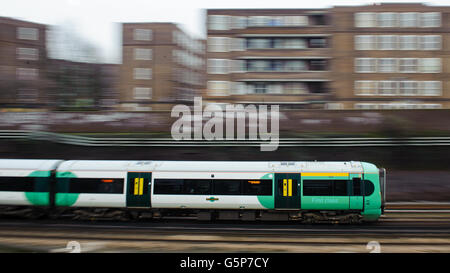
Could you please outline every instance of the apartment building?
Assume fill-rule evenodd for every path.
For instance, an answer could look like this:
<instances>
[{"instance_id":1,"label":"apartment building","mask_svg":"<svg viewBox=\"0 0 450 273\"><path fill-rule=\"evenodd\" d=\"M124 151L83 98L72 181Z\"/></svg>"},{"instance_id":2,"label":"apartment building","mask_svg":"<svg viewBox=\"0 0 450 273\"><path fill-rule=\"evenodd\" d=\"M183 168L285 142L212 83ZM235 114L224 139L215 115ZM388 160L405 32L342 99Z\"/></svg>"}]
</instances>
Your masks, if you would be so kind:
<instances>
[{"instance_id":1,"label":"apartment building","mask_svg":"<svg viewBox=\"0 0 450 273\"><path fill-rule=\"evenodd\" d=\"M119 101L121 110L137 111L160 110L170 110L173 105L181 103L186 104L192 104L194 96L201 93L205 86L205 80L204 76L205 68L204 52L205 42L191 37L175 24L171 23L122 23L123 42L122 46L123 62L120 70Z\"/></svg>"},{"instance_id":2,"label":"apartment building","mask_svg":"<svg viewBox=\"0 0 450 273\"><path fill-rule=\"evenodd\" d=\"M225 104L229 103L252 104L278 104L285 108L297 109L324 108L333 96L330 89L331 73L332 45L330 31L332 27L329 12L324 9L213 9L207 11L207 87L205 96L209 102Z\"/></svg>"},{"instance_id":3,"label":"apartment building","mask_svg":"<svg viewBox=\"0 0 450 273\"><path fill-rule=\"evenodd\" d=\"M45 69L47 57L46 46L46 25L40 24L4 17L0 17L0 88L2 92L0 94L0 104L4 107L18 108L39 107L47 103L45 73Z\"/></svg>"},{"instance_id":4,"label":"apartment building","mask_svg":"<svg viewBox=\"0 0 450 273\"><path fill-rule=\"evenodd\" d=\"M335 94L335 108L344 109L427 109L450 108L450 97L449 64L450 34L448 30L450 26L450 7L429 6L415 3L397 4L378 4L363 6L343 6L330 9L332 15L333 27L332 31L333 41L333 82L332 87Z\"/></svg>"},{"instance_id":5,"label":"apartment building","mask_svg":"<svg viewBox=\"0 0 450 273\"><path fill-rule=\"evenodd\" d=\"M448 30L450 24L449 7L428 6L423 4L404 3L358 6L340 6L327 9L244 9L212 9L207 11L207 88L205 94L209 101L217 103L251 103L278 104L287 108L308 109L313 108L334 109L420 109L450 108L450 98L448 77L450 60L448 55L450 38Z\"/></svg>"}]
</instances>

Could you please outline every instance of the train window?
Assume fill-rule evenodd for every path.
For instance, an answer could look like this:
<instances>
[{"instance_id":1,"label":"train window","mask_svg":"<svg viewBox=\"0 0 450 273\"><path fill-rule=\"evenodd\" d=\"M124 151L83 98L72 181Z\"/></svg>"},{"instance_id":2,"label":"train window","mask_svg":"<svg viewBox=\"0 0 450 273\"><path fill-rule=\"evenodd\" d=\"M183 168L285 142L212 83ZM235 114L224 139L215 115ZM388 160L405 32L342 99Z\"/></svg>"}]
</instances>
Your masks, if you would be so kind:
<instances>
[{"instance_id":1,"label":"train window","mask_svg":"<svg viewBox=\"0 0 450 273\"><path fill-rule=\"evenodd\" d=\"M242 191L241 190L241 185L242 180L221 180L217 179L219 180L213 180L214 182L213 190L213 194L220 195L240 195Z\"/></svg>"},{"instance_id":2,"label":"train window","mask_svg":"<svg viewBox=\"0 0 450 273\"><path fill-rule=\"evenodd\" d=\"M367 180L364 180L365 196L371 196L369 195L373 194L374 190L374 185L371 181Z\"/></svg>"},{"instance_id":3,"label":"train window","mask_svg":"<svg viewBox=\"0 0 450 273\"><path fill-rule=\"evenodd\" d=\"M363 190L365 196L370 196L374 191L374 185L371 181L367 180L360 181L362 180L359 179L353 179L353 196L362 196ZM364 185L364 190L362 187ZM364 184L361 183L362 181Z\"/></svg>"},{"instance_id":4,"label":"train window","mask_svg":"<svg viewBox=\"0 0 450 273\"><path fill-rule=\"evenodd\" d=\"M334 180L333 183L334 184L333 191L333 195L336 196L346 196L348 195L347 188L347 180Z\"/></svg>"},{"instance_id":5,"label":"train window","mask_svg":"<svg viewBox=\"0 0 450 273\"><path fill-rule=\"evenodd\" d=\"M272 180L266 179L262 180L248 180L244 181L244 195L264 195L271 196L272 194Z\"/></svg>"},{"instance_id":6,"label":"train window","mask_svg":"<svg viewBox=\"0 0 450 273\"><path fill-rule=\"evenodd\" d=\"M154 179L154 194L184 194L184 180L182 179Z\"/></svg>"},{"instance_id":7,"label":"train window","mask_svg":"<svg viewBox=\"0 0 450 273\"><path fill-rule=\"evenodd\" d=\"M353 179L352 183L353 185L353 196L361 196L361 179L357 178L359 179Z\"/></svg>"},{"instance_id":8,"label":"train window","mask_svg":"<svg viewBox=\"0 0 450 273\"><path fill-rule=\"evenodd\" d=\"M223 195L272 195L272 180L267 179L261 180L247 180L213 179L215 180L207 179L154 179L154 194L187 194L210 195L208 194Z\"/></svg>"},{"instance_id":9,"label":"train window","mask_svg":"<svg viewBox=\"0 0 450 273\"><path fill-rule=\"evenodd\" d=\"M332 196L333 194L333 181L331 180L304 180L303 183L303 195L306 196Z\"/></svg>"},{"instance_id":10,"label":"train window","mask_svg":"<svg viewBox=\"0 0 450 273\"><path fill-rule=\"evenodd\" d=\"M306 196L348 196L347 184L347 180L303 180L303 195Z\"/></svg>"},{"instance_id":11,"label":"train window","mask_svg":"<svg viewBox=\"0 0 450 273\"><path fill-rule=\"evenodd\" d=\"M108 178L109 179L95 178L71 178L69 181L69 193L100 193L119 194L123 192L124 179Z\"/></svg>"},{"instance_id":12,"label":"train window","mask_svg":"<svg viewBox=\"0 0 450 273\"><path fill-rule=\"evenodd\" d=\"M205 179L201 180L185 179L184 182L184 193L187 194L210 194L210 184L211 184L209 179L207 180Z\"/></svg>"},{"instance_id":13,"label":"train window","mask_svg":"<svg viewBox=\"0 0 450 273\"><path fill-rule=\"evenodd\" d=\"M28 192L33 192L34 190L34 182L35 178L33 177L0 177L0 191L7 191Z\"/></svg>"}]
</instances>

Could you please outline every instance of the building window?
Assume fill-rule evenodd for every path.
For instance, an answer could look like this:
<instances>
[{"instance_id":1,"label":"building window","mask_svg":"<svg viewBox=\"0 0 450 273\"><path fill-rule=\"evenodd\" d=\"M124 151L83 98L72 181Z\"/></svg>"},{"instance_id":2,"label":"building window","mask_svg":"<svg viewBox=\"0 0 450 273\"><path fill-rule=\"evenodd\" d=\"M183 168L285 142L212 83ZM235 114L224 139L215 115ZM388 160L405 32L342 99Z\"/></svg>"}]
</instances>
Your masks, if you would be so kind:
<instances>
[{"instance_id":1,"label":"building window","mask_svg":"<svg viewBox=\"0 0 450 273\"><path fill-rule=\"evenodd\" d=\"M375 81L355 81L355 94L358 95L376 95L377 93L377 82Z\"/></svg>"},{"instance_id":2,"label":"building window","mask_svg":"<svg viewBox=\"0 0 450 273\"><path fill-rule=\"evenodd\" d=\"M311 38L313 39L309 39L309 48L326 48L327 46L327 39L323 38Z\"/></svg>"},{"instance_id":3,"label":"building window","mask_svg":"<svg viewBox=\"0 0 450 273\"><path fill-rule=\"evenodd\" d=\"M400 95L411 96L417 95L418 83L415 81L400 81L399 83L400 91Z\"/></svg>"},{"instance_id":4,"label":"building window","mask_svg":"<svg viewBox=\"0 0 450 273\"><path fill-rule=\"evenodd\" d=\"M339 110L344 109L343 104L341 103L326 103L325 108L329 110Z\"/></svg>"},{"instance_id":5,"label":"building window","mask_svg":"<svg viewBox=\"0 0 450 273\"><path fill-rule=\"evenodd\" d=\"M421 13L421 27L440 27L441 25L441 14L438 12L427 12L425 13Z\"/></svg>"},{"instance_id":6,"label":"building window","mask_svg":"<svg viewBox=\"0 0 450 273\"><path fill-rule=\"evenodd\" d=\"M284 26L307 26L308 24L308 17L306 16L285 16L283 19Z\"/></svg>"},{"instance_id":7,"label":"building window","mask_svg":"<svg viewBox=\"0 0 450 273\"><path fill-rule=\"evenodd\" d=\"M38 78L38 69L32 68L17 68L16 71L16 78L19 80L37 80Z\"/></svg>"},{"instance_id":8,"label":"building window","mask_svg":"<svg viewBox=\"0 0 450 273\"><path fill-rule=\"evenodd\" d=\"M238 73L245 72L247 71L246 64L245 60L230 60L231 64L231 71L229 72Z\"/></svg>"},{"instance_id":9,"label":"building window","mask_svg":"<svg viewBox=\"0 0 450 273\"><path fill-rule=\"evenodd\" d=\"M249 17L248 26L251 27L260 27L269 26L271 21L269 16L251 16Z\"/></svg>"},{"instance_id":10,"label":"building window","mask_svg":"<svg viewBox=\"0 0 450 273\"><path fill-rule=\"evenodd\" d=\"M268 93L271 94L282 94L284 90L283 89L283 85L281 84L269 84L268 87Z\"/></svg>"},{"instance_id":11,"label":"building window","mask_svg":"<svg viewBox=\"0 0 450 273\"><path fill-rule=\"evenodd\" d=\"M225 59L208 59L208 69L207 67L208 74L225 74L229 73L229 60Z\"/></svg>"},{"instance_id":12,"label":"building window","mask_svg":"<svg viewBox=\"0 0 450 273\"><path fill-rule=\"evenodd\" d=\"M377 67L378 72L383 73L390 73L397 72L397 59L391 58L379 58L378 61L378 69Z\"/></svg>"},{"instance_id":13,"label":"building window","mask_svg":"<svg viewBox=\"0 0 450 273\"><path fill-rule=\"evenodd\" d=\"M378 24L379 27L396 27L397 25L397 13L387 12L382 12L377 14Z\"/></svg>"},{"instance_id":14,"label":"building window","mask_svg":"<svg viewBox=\"0 0 450 273\"><path fill-rule=\"evenodd\" d=\"M271 69L271 65L270 61L264 60L248 60L247 63L247 71L252 72L257 72L270 71Z\"/></svg>"},{"instance_id":15,"label":"building window","mask_svg":"<svg viewBox=\"0 0 450 273\"><path fill-rule=\"evenodd\" d=\"M370 35L359 35L355 36L355 49L358 50L375 50L376 48L376 36Z\"/></svg>"},{"instance_id":16,"label":"building window","mask_svg":"<svg viewBox=\"0 0 450 273\"><path fill-rule=\"evenodd\" d=\"M151 99L152 93L152 88L144 87L135 87L133 90L133 95L134 99L141 100Z\"/></svg>"},{"instance_id":17,"label":"building window","mask_svg":"<svg viewBox=\"0 0 450 273\"><path fill-rule=\"evenodd\" d=\"M420 49L425 50L440 50L441 48L441 36L437 35L427 35L423 36L420 36Z\"/></svg>"},{"instance_id":18,"label":"building window","mask_svg":"<svg viewBox=\"0 0 450 273\"><path fill-rule=\"evenodd\" d=\"M233 82L232 85L232 89L230 91L231 94L238 95L242 95L247 93L247 88L245 83L243 82Z\"/></svg>"},{"instance_id":19,"label":"building window","mask_svg":"<svg viewBox=\"0 0 450 273\"><path fill-rule=\"evenodd\" d=\"M136 48L134 50L134 59L137 60L152 60L152 49Z\"/></svg>"},{"instance_id":20,"label":"building window","mask_svg":"<svg viewBox=\"0 0 450 273\"><path fill-rule=\"evenodd\" d=\"M267 85L264 83L257 83L253 84L253 93L258 94L263 94L267 93Z\"/></svg>"},{"instance_id":21,"label":"building window","mask_svg":"<svg viewBox=\"0 0 450 273\"><path fill-rule=\"evenodd\" d=\"M442 94L442 85L440 81L424 81L419 83L419 94L423 96L441 96Z\"/></svg>"},{"instance_id":22,"label":"building window","mask_svg":"<svg viewBox=\"0 0 450 273\"><path fill-rule=\"evenodd\" d=\"M249 38L251 39L247 39L247 48L250 49L264 49L271 48L271 41L270 39L260 38Z\"/></svg>"},{"instance_id":23,"label":"building window","mask_svg":"<svg viewBox=\"0 0 450 273\"><path fill-rule=\"evenodd\" d=\"M359 13L355 13L355 27L376 27L376 13L368 13L363 12Z\"/></svg>"},{"instance_id":24,"label":"building window","mask_svg":"<svg viewBox=\"0 0 450 273\"><path fill-rule=\"evenodd\" d=\"M398 82L392 81L379 81L378 86L378 91L379 95L387 95L389 96L398 94Z\"/></svg>"},{"instance_id":25,"label":"building window","mask_svg":"<svg viewBox=\"0 0 450 273\"><path fill-rule=\"evenodd\" d=\"M229 38L225 37L209 37L207 41L208 45L208 52L228 52L229 50Z\"/></svg>"},{"instance_id":26,"label":"building window","mask_svg":"<svg viewBox=\"0 0 450 273\"><path fill-rule=\"evenodd\" d=\"M372 73L376 72L376 59L372 58L356 58L355 61L355 72L360 73Z\"/></svg>"},{"instance_id":27,"label":"building window","mask_svg":"<svg viewBox=\"0 0 450 273\"><path fill-rule=\"evenodd\" d=\"M396 49L397 41L397 36L393 35L379 35L377 38L378 45L378 49L381 50L392 50Z\"/></svg>"},{"instance_id":28,"label":"building window","mask_svg":"<svg viewBox=\"0 0 450 273\"><path fill-rule=\"evenodd\" d=\"M243 16L232 16L231 19L231 28L234 29L243 29L247 27L247 18Z\"/></svg>"},{"instance_id":29,"label":"building window","mask_svg":"<svg viewBox=\"0 0 450 273\"><path fill-rule=\"evenodd\" d=\"M400 27L417 27L418 25L418 14L414 12L406 12L402 13L399 13L400 25Z\"/></svg>"},{"instance_id":30,"label":"building window","mask_svg":"<svg viewBox=\"0 0 450 273\"><path fill-rule=\"evenodd\" d=\"M208 89L208 94L211 96L229 96L230 82L226 81L208 81L207 87Z\"/></svg>"},{"instance_id":31,"label":"building window","mask_svg":"<svg viewBox=\"0 0 450 273\"><path fill-rule=\"evenodd\" d=\"M18 39L29 40L39 40L38 29L34 28L18 27L17 30L17 37Z\"/></svg>"},{"instance_id":32,"label":"building window","mask_svg":"<svg viewBox=\"0 0 450 273\"><path fill-rule=\"evenodd\" d=\"M139 80L147 80L152 79L152 69L148 68L134 68L134 79Z\"/></svg>"},{"instance_id":33,"label":"building window","mask_svg":"<svg viewBox=\"0 0 450 273\"><path fill-rule=\"evenodd\" d=\"M242 38L232 38L231 41L231 51L245 51L246 49L246 39Z\"/></svg>"},{"instance_id":34,"label":"building window","mask_svg":"<svg viewBox=\"0 0 450 273\"><path fill-rule=\"evenodd\" d=\"M441 71L441 59L439 58L421 58L423 59L419 59L419 62L420 72L425 73L440 73Z\"/></svg>"},{"instance_id":35,"label":"building window","mask_svg":"<svg viewBox=\"0 0 450 273\"><path fill-rule=\"evenodd\" d=\"M354 106L355 109L367 110L378 109L378 108L377 104L369 103L358 103L354 104Z\"/></svg>"},{"instance_id":36,"label":"building window","mask_svg":"<svg viewBox=\"0 0 450 273\"><path fill-rule=\"evenodd\" d=\"M399 72L404 73L417 73L418 69L418 59L414 58L403 58L399 59Z\"/></svg>"},{"instance_id":37,"label":"building window","mask_svg":"<svg viewBox=\"0 0 450 273\"><path fill-rule=\"evenodd\" d=\"M305 39L295 38L281 38L279 39L274 39L273 42L273 46L274 48L287 49L302 49L307 48L307 42Z\"/></svg>"},{"instance_id":38,"label":"building window","mask_svg":"<svg viewBox=\"0 0 450 273\"><path fill-rule=\"evenodd\" d=\"M211 30L228 30L229 28L229 16L219 15L209 15L208 18L208 29Z\"/></svg>"},{"instance_id":39,"label":"building window","mask_svg":"<svg viewBox=\"0 0 450 273\"><path fill-rule=\"evenodd\" d=\"M16 52L17 54L17 59L22 60L38 60L38 49L32 48L17 48Z\"/></svg>"},{"instance_id":40,"label":"building window","mask_svg":"<svg viewBox=\"0 0 450 273\"><path fill-rule=\"evenodd\" d=\"M399 38L400 50L416 50L417 48L417 36L413 35L401 35Z\"/></svg>"},{"instance_id":41,"label":"building window","mask_svg":"<svg viewBox=\"0 0 450 273\"><path fill-rule=\"evenodd\" d=\"M286 94L305 94L309 93L308 87L307 87L305 83L297 82L290 82L284 84L284 88L283 93Z\"/></svg>"},{"instance_id":42,"label":"building window","mask_svg":"<svg viewBox=\"0 0 450 273\"><path fill-rule=\"evenodd\" d=\"M134 29L134 40L141 41L151 41L152 39L152 30L150 29Z\"/></svg>"},{"instance_id":43,"label":"building window","mask_svg":"<svg viewBox=\"0 0 450 273\"><path fill-rule=\"evenodd\" d=\"M305 61L301 60L293 60L289 61L286 61L284 64L284 71L293 72L305 71L307 70L306 63Z\"/></svg>"},{"instance_id":44,"label":"building window","mask_svg":"<svg viewBox=\"0 0 450 273\"><path fill-rule=\"evenodd\" d=\"M328 67L327 68L328 63L327 60L311 60L309 63L309 71L327 71Z\"/></svg>"}]
</instances>

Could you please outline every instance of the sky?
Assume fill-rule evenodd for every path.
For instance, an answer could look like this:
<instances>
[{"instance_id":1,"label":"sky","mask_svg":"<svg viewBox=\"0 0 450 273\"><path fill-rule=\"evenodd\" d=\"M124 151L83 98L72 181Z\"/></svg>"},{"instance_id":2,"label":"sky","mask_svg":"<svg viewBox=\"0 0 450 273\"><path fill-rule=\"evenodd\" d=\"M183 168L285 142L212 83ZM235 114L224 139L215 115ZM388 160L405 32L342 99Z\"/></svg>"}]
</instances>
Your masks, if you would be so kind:
<instances>
[{"instance_id":1,"label":"sky","mask_svg":"<svg viewBox=\"0 0 450 273\"><path fill-rule=\"evenodd\" d=\"M448 0L421 1L410 0L382 1L347 0L244 0L119 0L2 0L0 11L0 16L10 17L18 19L56 26L62 26L75 32L75 36L94 46L97 50L99 57L98 61L105 63L121 63L121 22L175 22L184 30L195 38L206 38L205 17L205 9L216 8L324 8L342 5L361 5L382 2L425 2L430 5L449 5Z\"/></svg>"}]
</instances>

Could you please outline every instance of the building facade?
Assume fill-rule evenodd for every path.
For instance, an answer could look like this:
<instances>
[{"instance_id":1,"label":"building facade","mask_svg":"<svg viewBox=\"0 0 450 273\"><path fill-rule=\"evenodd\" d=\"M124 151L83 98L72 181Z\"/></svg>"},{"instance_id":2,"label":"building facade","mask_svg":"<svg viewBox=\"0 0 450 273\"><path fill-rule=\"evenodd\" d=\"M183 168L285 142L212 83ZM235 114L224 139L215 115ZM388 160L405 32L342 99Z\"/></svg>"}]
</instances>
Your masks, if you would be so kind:
<instances>
[{"instance_id":1,"label":"building facade","mask_svg":"<svg viewBox=\"0 0 450 273\"><path fill-rule=\"evenodd\" d=\"M450 7L429 6L422 4L377 4L373 5L354 7L334 7L331 11L333 23L333 89L336 96L336 107L346 109L423 109L450 108L449 78L450 58L450 34L448 30L450 26Z\"/></svg>"},{"instance_id":2,"label":"building facade","mask_svg":"<svg viewBox=\"0 0 450 273\"><path fill-rule=\"evenodd\" d=\"M204 95L208 101L217 103L264 104L279 104L287 108L323 108L332 96L330 87L332 50L330 13L324 9L215 9L207 11L207 89Z\"/></svg>"},{"instance_id":3,"label":"building facade","mask_svg":"<svg viewBox=\"0 0 450 273\"><path fill-rule=\"evenodd\" d=\"M173 105L181 103L186 104L192 104L194 96L201 93L205 86L205 67L204 52L205 42L190 37L173 23L123 23L122 28L123 37L122 52L123 61L120 69L119 104L121 110L141 111L156 110L170 110Z\"/></svg>"},{"instance_id":4,"label":"building facade","mask_svg":"<svg viewBox=\"0 0 450 273\"><path fill-rule=\"evenodd\" d=\"M204 96L212 103L251 103L278 104L286 108L309 109L313 108L332 109L420 109L450 108L450 99L448 75L450 66L449 51L450 34L448 30L450 26L450 7L427 6L422 4L396 4L346 6L312 10L296 9L222 9L207 10L207 88Z\"/></svg>"},{"instance_id":5,"label":"building facade","mask_svg":"<svg viewBox=\"0 0 450 273\"><path fill-rule=\"evenodd\" d=\"M46 34L47 26L45 25L4 17L0 17L0 102L3 107L18 108L40 107L47 104L48 100L46 89L46 81L45 74L47 58L46 43Z\"/></svg>"}]
</instances>

